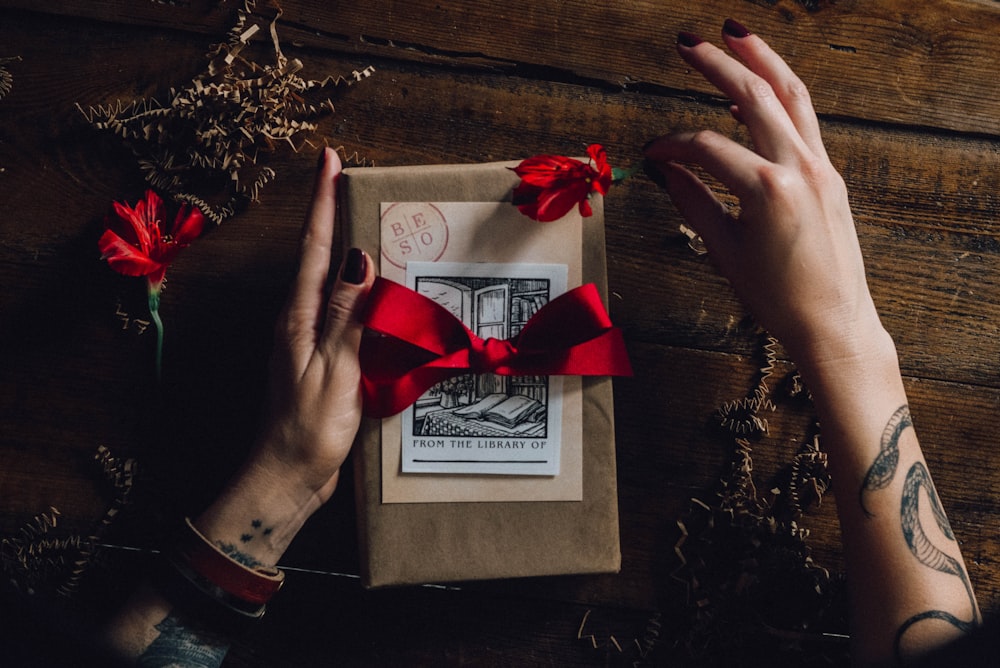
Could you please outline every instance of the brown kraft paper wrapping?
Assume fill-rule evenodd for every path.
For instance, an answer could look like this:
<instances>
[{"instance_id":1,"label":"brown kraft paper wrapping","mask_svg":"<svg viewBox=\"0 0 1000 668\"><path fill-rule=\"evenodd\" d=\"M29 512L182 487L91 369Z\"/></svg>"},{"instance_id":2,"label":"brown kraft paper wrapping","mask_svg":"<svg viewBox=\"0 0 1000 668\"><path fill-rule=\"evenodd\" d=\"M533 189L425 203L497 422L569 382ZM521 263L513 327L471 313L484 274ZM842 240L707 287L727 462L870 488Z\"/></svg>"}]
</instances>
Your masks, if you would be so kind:
<instances>
[{"instance_id":1,"label":"brown kraft paper wrapping","mask_svg":"<svg viewBox=\"0 0 1000 668\"><path fill-rule=\"evenodd\" d=\"M610 377L583 378L582 501L513 501L430 503L382 503L381 420L364 420L354 447L355 481L362 583L367 587L550 575L618 572L620 560L612 386ZM341 216L345 247L359 247L368 252L377 265L381 262L379 222L382 202L507 202L518 178L510 169L516 162L486 164L346 169L341 178ZM582 282L595 284L607 304L607 288L602 199L596 194L592 201L594 216L582 220Z\"/></svg>"}]
</instances>

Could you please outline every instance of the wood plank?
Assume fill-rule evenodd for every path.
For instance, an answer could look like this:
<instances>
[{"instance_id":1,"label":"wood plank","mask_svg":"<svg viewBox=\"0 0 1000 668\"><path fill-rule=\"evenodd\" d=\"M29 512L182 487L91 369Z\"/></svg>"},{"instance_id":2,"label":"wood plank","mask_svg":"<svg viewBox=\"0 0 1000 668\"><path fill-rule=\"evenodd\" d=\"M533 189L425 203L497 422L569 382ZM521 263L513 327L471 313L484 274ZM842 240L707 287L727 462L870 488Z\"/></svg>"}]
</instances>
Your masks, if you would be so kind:
<instances>
[{"instance_id":1,"label":"wood plank","mask_svg":"<svg viewBox=\"0 0 1000 668\"><path fill-rule=\"evenodd\" d=\"M1000 216L1000 155L991 140L902 130L864 130L849 123L827 122L823 126L831 155L851 190L874 295L899 346L905 373L971 383L996 384L995 361L1000 358L1000 337L987 336L1000 320L997 292L997 222ZM516 88L508 78L429 71L414 73L388 67L374 79L345 93L340 111L324 128L331 140L380 164L481 161L519 157L508 147L517 146L524 154L544 151L575 152L590 138L602 140L619 165L635 161L638 147L658 131L676 127L719 127L725 133L745 141L743 133L716 107L651 95L593 91L566 84L518 82ZM77 224L59 213L55 201L28 201L31 182L65 194L96 220L135 174L112 168L128 159L115 154L98 168L78 144L87 136L72 102L127 99L137 80L145 82L144 93L170 79L177 68L149 56L124 63L116 79L104 75L100 61L85 61L71 73L42 75L37 66L43 47L20 66L18 85L0 110L5 127L21 129L5 138L3 147L10 206L51 222L46 227L11 225L4 227L5 262L17 262L27 253L56 253L53 223ZM743 319L742 310L705 259L691 255L676 230L680 220L672 206L651 184L640 179L615 190L607 201L612 311L633 338L724 350ZM291 245L301 208L294 205L297 193L287 182L264 192L270 216L288 222L286 241ZM306 61L312 73L341 72L357 63L318 56ZM280 156L279 165L294 179L307 178L307 156ZM160 42L197 60L200 53L196 38ZM55 35L37 44L66 44L59 58L75 59L73 43ZM34 147L62 134L61 144L36 159ZM204 251L225 262L228 251L211 243ZM88 94L86 82L100 76L104 86ZM397 130L408 127L421 127L419 138ZM53 115L35 119L40 107L56 110ZM136 32L131 42L138 47L146 38ZM70 230L57 233L69 243Z\"/></svg>"},{"instance_id":2,"label":"wood plank","mask_svg":"<svg viewBox=\"0 0 1000 668\"><path fill-rule=\"evenodd\" d=\"M227 23L220 6L168 7L154 3L49 3L30 12L9 10L27 3L0 2L0 55L19 54L12 93L0 102L0 457L0 534L15 530L33 514L54 504L64 511L66 531L86 531L109 500L90 463L98 443L145 464L144 497L117 537L150 547L172 511L195 511L220 486L254 439L273 322L290 278L316 152L276 153L277 180L263 191L263 200L193 245L171 269L163 306L167 326L166 383L160 393L150 388L151 335L138 333L145 297L141 283L113 275L97 258L96 241L111 200L140 194L144 186L129 155L85 126L74 106L158 93L199 71L206 46ZM560 665L602 665L622 658L607 648L582 650L574 635L584 612L593 605L600 636L634 637L659 599L677 529L691 497L707 497L726 463L726 443L709 426L714 408L752 388L759 366L759 335L708 260L687 250L676 211L652 183L640 178L616 188L606 202L612 316L625 330L638 375L615 383L624 566L621 575L473 585L455 596L423 592L342 593L351 586L304 587L277 609L266 639L238 647L231 665L279 665L290 636L316 664L332 656L325 637L341 622L362 640L344 651L359 665L398 665L418 656L431 665L473 660L480 665L509 665L517 659ZM991 462L1000 392L998 375L1000 167L994 129L963 135L929 128L951 126L963 96L932 110L913 107L901 128L857 121L895 112L887 92L876 88L870 101L841 112L831 101L823 128L832 158L848 183L876 300L899 346L915 421L936 481L985 609L1000 609L999 478ZM617 165L632 162L649 136L676 127L714 127L744 142L747 138L718 101L702 95L690 73L675 72L653 85L593 85L629 72L616 45L605 64L594 49L526 50L512 66L501 61L517 49L485 36L489 28L438 33L431 29L447 25L448 8L414 16L411 6L319 7L288 2L286 18L309 76L344 72L376 60L377 76L344 93L320 136L383 165L511 159L538 152L578 153L591 139L604 142ZM308 526L288 556L290 564L332 572L355 572L350 486ZM903 21L866 30L860 18L903 5L832 3L809 15L792 2L751 8L747 23L760 30L788 9L795 31L817 30L833 14L866 39L940 21L941 8L913 7ZM809 408L784 399L770 419L772 433L753 450L761 490L798 447L812 422ZM815 559L835 570L842 566L832 498L807 519ZM669 53L668 37L686 16L697 30L719 2L679 8L665 24L660 53ZM970 1L947 6L981 20L974 37L985 41L994 7ZM982 76L992 51L945 72L964 86ZM843 81L832 61L808 71L828 97ZM512 4L524 11L509 24L539 30L553 19ZM404 643L379 634L420 620ZM580 25L581 44L595 43L598 27ZM783 43L802 64L818 56ZM886 58L917 48L904 42L886 50ZM961 123L974 126L981 111L974 103ZM939 81L925 80L928 99L944 90ZM350 600L354 605L333 609L330 600ZM375 42L354 42L361 33L379 37ZM342 33L331 23L343 15Z\"/></svg>"},{"instance_id":3,"label":"wood plank","mask_svg":"<svg viewBox=\"0 0 1000 668\"><path fill-rule=\"evenodd\" d=\"M263 624L262 641L238 644L227 658L226 666L287 666L292 647L296 665L328 665L332 662L342 666L459 665L493 666L528 665L585 666L625 665L639 656L634 641L643 634L650 612L610 610L599 607L493 595L460 589L413 588L389 592L360 592L356 583L333 581L326 577L290 574L283 604L274 604ZM613 645L609 636L615 635L623 651ZM587 615L583 638L576 638Z\"/></svg>"},{"instance_id":4,"label":"wood plank","mask_svg":"<svg viewBox=\"0 0 1000 668\"><path fill-rule=\"evenodd\" d=\"M490 67L524 76L585 81L615 89L634 90L661 89L711 95L716 92L672 54L677 31L690 30L717 41L721 21L733 11L731 4L718 0L696 3L633 3L621 7L577 1L507 0L500 9L489 3L425 5L411 2L321 3L292 0L282 2L284 33L290 41L331 50L463 67ZM996 110L1000 95L992 79L1000 64L991 36L1000 30L1000 13L992 3L957 0L915 4L904 0L880 0L876 2L782 2L742 4L737 18L768 40L805 79L820 114L996 135L1000 129ZM39 5L22 0L4 0L0 5L109 21L195 30L207 34L219 34L228 28L226 7L204 0L174 5L113 0L79 3L66 0ZM649 26L658 26L651 40Z\"/></svg>"}]
</instances>

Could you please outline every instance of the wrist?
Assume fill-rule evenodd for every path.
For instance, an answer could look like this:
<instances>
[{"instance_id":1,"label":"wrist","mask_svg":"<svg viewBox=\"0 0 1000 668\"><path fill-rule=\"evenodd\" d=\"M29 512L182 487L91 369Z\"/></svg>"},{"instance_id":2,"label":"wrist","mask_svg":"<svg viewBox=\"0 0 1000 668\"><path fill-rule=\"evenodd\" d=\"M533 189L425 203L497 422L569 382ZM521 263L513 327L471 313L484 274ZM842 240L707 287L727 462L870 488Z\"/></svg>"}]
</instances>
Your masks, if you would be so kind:
<instances>
[{"instance_id":1,"label":"wrist","mask_svg":"<svg viewBox=\"0 0 1000 668\"><path fill-rule=\"evenodd\" d=\"M814 352L797 363L804 380L812 395L826 446L831 454L830 465L838 472L841 484L862 474L878 454L879 437L891 415L907 402L895 345L890 335L880 325L867 330L855 330L849 339Z\"/></svg>"},{"instance_id":2,"label":"wrist","mask_svg":"<svg viewBox=\"0 0 1000 668\"><path fill-rule=\"evenodd\" d=\"M313 489L302 486L297 477L286 474L284 465L275 465L268 456L255 453L241 469L212 504L193 521L194 525L209 540L235 559L254 566L272 566L277 563L307 519L323 504Z\"/></svg>"},{"instance_id":3,"label":"wrist","mask_svg":"<svg viewBox=\"0 0 1000 668\"><path fill-rule=\"evenodd\" d=\"M800 371L814 382L818 388L834 383L850 382L854 379L887 373L894 376L898 374L898 357L893 339L876 317L870 325L854 327L817 340L799 351L790 351Z\"/></svg>"},{"instance_id":4,"label":"wrist","mask_svg":"<svg viewBox=\"0 0 1000 668\"><path fill-rule=\"evenodd\" d=\"M313 424L301 424L305 419L274 421L264 429L248 460L248 466L256 466L273 478L274 484L282 486L290 498L299 498L301 504L315 504L314 510L325 503L333 494L339 479L340 469L354 440L357 430L357 421L352 428L343 426L351 422L339 419L321 420L313 418Z\"/></svg>"}]
</instances>

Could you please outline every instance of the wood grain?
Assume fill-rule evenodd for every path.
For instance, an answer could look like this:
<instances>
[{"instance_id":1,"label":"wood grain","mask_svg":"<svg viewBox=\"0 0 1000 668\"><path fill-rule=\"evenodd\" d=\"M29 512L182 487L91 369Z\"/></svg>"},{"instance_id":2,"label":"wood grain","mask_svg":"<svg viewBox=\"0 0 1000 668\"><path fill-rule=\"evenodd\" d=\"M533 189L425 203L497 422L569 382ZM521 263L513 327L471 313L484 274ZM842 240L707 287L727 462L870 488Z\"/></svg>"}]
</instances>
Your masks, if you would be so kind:
<instances>
[{"instance_id":1,"label":"wood grain","mask_svg":"<svg viewBox=\"0 0 1000 668\"><path fill-rule=\"evenodd\" d=\"M1000 62L990 37L1000 28L1000 14L993 3L970 0L946 0L916 4L901 0L835 2L794 0L734 5L720 0L686 4L647 2L618 6L571 0L508 0L498 7L491 3L419 3L394 1L311 3L303 0L281 2L286 35L302 45L452 66L486 67L546 78L572 79L620 89L652 88L715 95L712 89L671 55L677 31L689 30L717 40L723 18L731 14L764 37L784 56L809 86L820 114L996 135L1000 125L995 110L1000 97L992 77ZM125 0L101 0L92 3L50 2L42 8L24 0L6 0L2 5L107 21L196 30L211 35L227 29L230 11L219 3L204 0L181 3L136 3Z\"/></svg>"},{"instance_id":2,"label":"wood grain","mask_svg":"<svg viewBox=\"0 0 1000 668\"><path fill-rule=\"evenodd\" d=\"M314 79L375 65L376 76L340 93L316 140L380 165L491 161L545 152L576 153L593 140L605 144L615 165L634 164L645 141L671 129L709 127L747 143L723 102L673 54L674 35L683 28L715 39L723 18L733 12L786 56L813 93L829 154L848 184L873 294L899 349L915 423L984 610L1000 610L999 475L993 465L1000 394L1000 156L995 36L1000 30L997 3L971 0L947 2L638 2L613 5L576 2L312 2L285 1L279 29L286 54L301 58ZM129 152L87 126L77 107L163 94L201 71L206 50L231 26L234 3L0 0L0 57L21 56L7 66L14 86L0 104L0 535L8 535L51 505L62 511L60 532L88 532L111 499L91 459L99 443L142 463L141 494L112 537L116 544L152 548L172 512L196 512L223 482L254 440L273 323L292 275L316 151L277 151L270 157L279 175L256 203L197 242L171 268L162 306L167 329L164 385L151 385L152 336L142 330L144 287L108 271L95 247L111 200L141 196L144 184ZM334 653L347 665L632 665L636 646L620 652L608 638L634 644L652 615L679 594L667 586L677 528L693 497L708 499L728 460L728 441L711 428L714 409L752 388L760 366L760 334L708 260L687 248L676 210L652 183L640 178L616 187L606 200L611 316L624 329L637 374L615 383L623 565L622 574L474 584L457 588L363 592L358 586L351 490L348 482L299 537L286 559L297 571L258 634L237 644L227 665L287 665L291 651L302 665L323 665ZM754 445L755 477L762 490L812 432L810 407L781 395L767 437ZM833 498L803 518L816 562L837 572L842 566ZM594 641L576 636L587 610ZM92 577L104 584L114 571L101 568ZM782 360L780 379L793 370Z\"/></svg>"}]
</instances>

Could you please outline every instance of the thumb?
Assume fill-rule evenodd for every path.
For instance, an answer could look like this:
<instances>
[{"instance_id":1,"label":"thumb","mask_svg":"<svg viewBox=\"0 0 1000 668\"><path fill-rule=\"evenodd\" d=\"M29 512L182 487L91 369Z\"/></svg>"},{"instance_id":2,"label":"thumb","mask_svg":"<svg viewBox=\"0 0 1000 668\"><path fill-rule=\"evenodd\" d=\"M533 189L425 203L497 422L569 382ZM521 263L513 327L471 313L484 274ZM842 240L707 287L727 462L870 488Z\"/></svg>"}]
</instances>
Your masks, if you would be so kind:
<instances>
[{"instance_id":1,"label":"thumb","mask_svg":"<svg viewBox=\"0 0 1000 668\"><path fill-rule=\"evenodd\" d=\"M345 345L356 355L359 348L363 327L360 318L367 296L374 280L374 269L368 255L360 249L351 248L346 255L328 300L325 323L319 346L328 354L332 354Z\"/></svg>"},{"instance_id":2,"label":"thumb","mask_svg":"<svg viewBox=\"0 0 1000 668\"><path fill-rule=\"evenodd\" d=\"M711 255L726 254L726 247L731 246L732 227L734 223L727 209L701 180L684 167L676 163L670 162L656 164L664 178L664 186L672 201L688 225L700 235Z\"/></svg>"}]
</instances>

